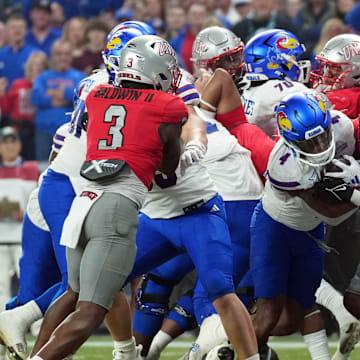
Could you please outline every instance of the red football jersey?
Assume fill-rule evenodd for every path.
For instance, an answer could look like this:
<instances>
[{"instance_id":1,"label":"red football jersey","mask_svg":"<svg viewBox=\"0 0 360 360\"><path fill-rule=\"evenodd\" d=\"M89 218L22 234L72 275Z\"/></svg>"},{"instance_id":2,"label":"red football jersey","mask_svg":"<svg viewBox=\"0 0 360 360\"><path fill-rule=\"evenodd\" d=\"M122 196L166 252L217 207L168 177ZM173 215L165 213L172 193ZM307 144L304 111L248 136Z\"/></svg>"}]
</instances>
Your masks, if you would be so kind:
<instances>
[{"instance_id":1,"label":"red football jersey","mask_svg":"<svg viewBox=\"0 0 360 360\"><path fill-rule=\"evenodd\" d=\"M333 91L326 94L332 104L335 110L338 110L346 114L349 118L353 119L357 118L360 114L360 87L353 87L355 88L342 89Z\"/></svg>"},{"instance_id":2,"label":"red football jersey","mask_svg":"<svg viewBox=\"0 0 360 360\"><path fill-rule=\"evenodd\" d=\"M153 177L161 162L163 146L158 133L159 126L163 123L181 123L188 114L186 106L180 98L161 91L150 90L121 88L110 85L97 85L86 98L86 105L89 116L87 131L87 161L94 160L116 159L125 161L144 184L150 188Z\"/></svg>"}]
</instances>

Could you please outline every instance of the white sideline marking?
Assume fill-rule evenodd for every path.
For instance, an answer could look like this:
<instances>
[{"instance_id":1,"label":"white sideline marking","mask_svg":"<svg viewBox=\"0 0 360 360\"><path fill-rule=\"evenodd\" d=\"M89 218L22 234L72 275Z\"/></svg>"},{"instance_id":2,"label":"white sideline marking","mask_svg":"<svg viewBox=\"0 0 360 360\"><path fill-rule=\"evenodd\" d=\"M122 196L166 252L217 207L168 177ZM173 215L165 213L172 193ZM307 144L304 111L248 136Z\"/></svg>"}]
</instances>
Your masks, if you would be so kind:
<instances>
[{"instance_id":1,"label":"white sideline marking","mask_svg":"<svg viewBox=\"0 0 360 360\"><path fill-rule=\"evenodd\" d=\"M269 345L275 349L299 349L306 348L304 343L299 341L290 342L280 341L269 341ZM92 348L96 347L112 347L114 342L108 341L88 341L81 346L86 347ZM168 345L167 348L190 348L192 342L184 341L176 341L178 342L173 342ZM329 347L337 347L337 342L335 341L329 342ZM28 345L33 346L35 342L31 341ZM356 347L360 347L359 343Z\"/></svg>"}]
</instances>

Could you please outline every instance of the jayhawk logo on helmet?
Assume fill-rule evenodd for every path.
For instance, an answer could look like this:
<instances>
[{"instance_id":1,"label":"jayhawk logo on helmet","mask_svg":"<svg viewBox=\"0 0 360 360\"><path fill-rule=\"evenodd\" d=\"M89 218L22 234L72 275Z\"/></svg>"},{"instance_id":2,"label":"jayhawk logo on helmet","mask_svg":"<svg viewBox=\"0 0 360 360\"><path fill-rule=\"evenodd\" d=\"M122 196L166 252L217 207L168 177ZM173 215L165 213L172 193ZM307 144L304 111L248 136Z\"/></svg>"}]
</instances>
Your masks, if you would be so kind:
<instances>
[{"instance_id":1,"label":"jayhawk logo on helmet","mask_svg":"<svg viewBox=\"0 0 360 360\"><path fill-rule=\"evenodd\" d=\"M121 39L118 37L114 37L114 38L110 40L107 44L107 46L106 46L108 50L116 49L120 47L121 45Z\"/></svg>"},{"instance_id":2,"label":"jayhawk logo on helmet","mask_svg":"<svg viewBox=\"0 0 360 360\"><path fill-rule=\"evenodd\" d=\"M276 40L276 44L277 48L284 50L297 48L300 44L295 38L294 38L283 37Z\"/></svg>"},{"instance_id":3,"label":"jayhawk logo on helmet","mask_svg":"<svg viewBox=\"0 0 360 360\"><path fill-rule=\"evenodd\" d=\"M277 122L280 129L287 132L292 130L292 126L290 120L287 118L285 113L281 111L280 111L277 116Z\"/></svg>"}]
</instances>

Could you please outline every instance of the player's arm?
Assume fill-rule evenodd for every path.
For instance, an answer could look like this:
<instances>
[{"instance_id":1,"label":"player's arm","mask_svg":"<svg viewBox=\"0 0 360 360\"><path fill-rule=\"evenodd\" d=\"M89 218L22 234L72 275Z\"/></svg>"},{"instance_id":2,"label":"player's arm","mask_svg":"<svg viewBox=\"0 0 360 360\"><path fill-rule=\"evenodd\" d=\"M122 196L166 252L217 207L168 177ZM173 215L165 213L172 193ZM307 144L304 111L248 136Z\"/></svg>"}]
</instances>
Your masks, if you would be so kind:
<instances>
[{"instance_id":1,"label":"player's arm","mask_svg":"<svg viewBox=\"0 0 360 360\"><path fill-rule=\"evenodd\" d=\"M205 122L203 120L195 111L192 105L187 105L188 115L188 119L182 128L181 137L183 141L185 146L181 156L181 172L183 173L188 166L197 162L203 158L207 150L207 135Z\"/></svg>"},{"instance_id":2,"label":"player's arm","mask_svg":"<svg viewBox=\"0 0 360 360\"><path fill-rule=\"evenodd\" d=\"M178 165L181 151L180 138L182 127L181 123L163 123L158 127L158 132L161 140L164 145L163 150L163 155L161 164L159 170L163 173L168 176L173 176Z\"/></svg>"},{"instance_id":3,"label":"player's arm","mask_svg":"<svg viewBox=\"0 0 360 360\"><path fill-rule=\"evenodd\" d=\"M215 70L213 75L204 88L201 94L200 107L206 110L215 112L218 114L225 114L231 112L240 107L242 107L241 97L234 83L230 74L223 69L219 68Z\"/></svg>"},{"instance_id":4,"label":"player's arm","mask_svg":"<svg viewBox=\"0 0 360 360\"><path fill-rule=\"evenodd\" d=\"M299 196L305 201L307 205L320 214L328 218L337 218L349 212L355 208L360 205L360 195L359 198L359 205L354 205L351 201L347 200L336 199L331 196L326 197L319 194L319 190L316 186L315 188L307 190L297 190L292 193L293 196Z\"/></svg>"}]
</instances>

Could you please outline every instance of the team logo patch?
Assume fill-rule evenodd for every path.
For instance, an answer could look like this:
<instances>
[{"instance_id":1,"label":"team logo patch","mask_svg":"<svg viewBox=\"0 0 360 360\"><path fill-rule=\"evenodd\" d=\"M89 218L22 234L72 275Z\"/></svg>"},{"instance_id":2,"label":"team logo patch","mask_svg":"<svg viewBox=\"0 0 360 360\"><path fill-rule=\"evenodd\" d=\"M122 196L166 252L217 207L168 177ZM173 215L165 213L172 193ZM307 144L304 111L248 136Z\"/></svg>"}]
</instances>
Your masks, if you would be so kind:
<instances>
[{"instance_id":1,"label":"team logo patch","mask_svg":"<svg viewBox=\"0 0 360 360\"><path fill-rule=\"evenodd\" d=\"M121 39L117 38L114 38L110 40L107 45L107 49L109 49L110 50L119 48L121 44Z\"/></svg>"},{"instance_id":2,"label":"team logo patch","mask_svg":"<svg viewBox=\"0 0 360 360\"><path fill-rule=\"evenodd\" d=\"M292 130L292 126L290 121L286 116L286 114L281 111L280 111L277 116L277 122L279 127L283 130L287 132Z\"/></svg>"},{"instance_id":3,"label":"team logo patch","mask_svg":"<svg viewBox=\"0 0 360 360\"><path fill-rule=\"evenodd\" d=\"M277 49L278 48L283 50L292 49L293 49L299 46L300 45L298 41L296 39L292 38L282 37L284 38L279 38L276 42Z\"/></svg>"}]
</instances>

